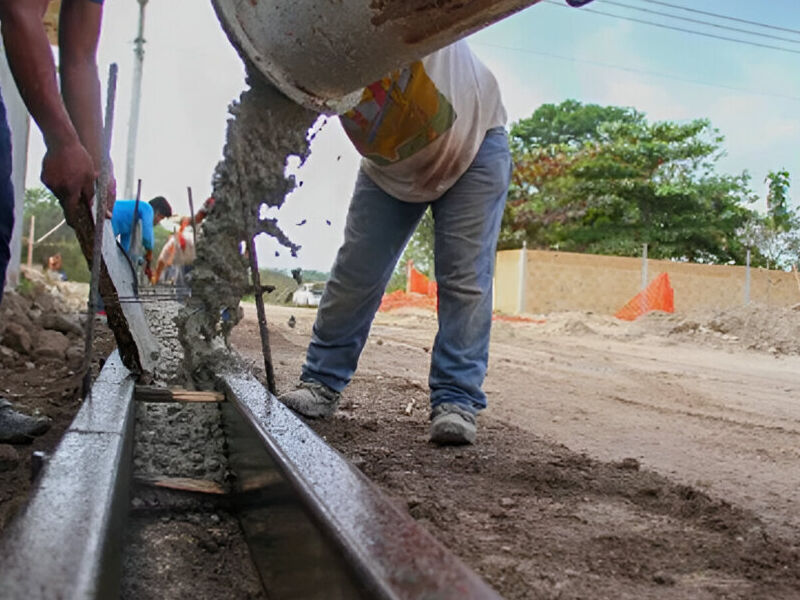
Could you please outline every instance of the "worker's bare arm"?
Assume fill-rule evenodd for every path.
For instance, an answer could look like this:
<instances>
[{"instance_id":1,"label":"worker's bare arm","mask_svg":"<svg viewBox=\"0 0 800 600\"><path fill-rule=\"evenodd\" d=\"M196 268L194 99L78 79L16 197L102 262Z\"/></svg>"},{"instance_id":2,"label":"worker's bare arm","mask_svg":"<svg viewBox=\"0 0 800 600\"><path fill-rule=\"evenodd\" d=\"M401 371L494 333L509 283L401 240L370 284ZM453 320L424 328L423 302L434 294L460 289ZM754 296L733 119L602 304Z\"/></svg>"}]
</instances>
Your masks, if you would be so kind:
<instances>
[{"instance_id":1,"label":"worker's bare arm","mask_svg":"<svg viewBox=\"0 0 800 600\"><path fill-rule=\"evenodd\" d=\"M5 48L11 70L26 106L43 133L47 149L42 168L42 180L63 203L68 222L80 198L91 199L96 172L93 159L84 147L62 100L56 80L56 69L42 20L48 0L0 0L0 17Z\"/></svg>"},{"instance_id":2,"label":"worker's bare arm","mask_svg":"<svg viewBox=\"0 0 800 600\"><path fill-rule=\"evenodd\" d=\"M102 19L102 4L85 0L62 0L59 27L59 41L61 92L68 112L82 143L92 156L96 169L100 169L102 162L102 118L100 85L96 58ZM115 190L111 189L109 195L109 201L113 204ZM112 175L112 188L115 187Z\"/></svg>"}]
</instances>

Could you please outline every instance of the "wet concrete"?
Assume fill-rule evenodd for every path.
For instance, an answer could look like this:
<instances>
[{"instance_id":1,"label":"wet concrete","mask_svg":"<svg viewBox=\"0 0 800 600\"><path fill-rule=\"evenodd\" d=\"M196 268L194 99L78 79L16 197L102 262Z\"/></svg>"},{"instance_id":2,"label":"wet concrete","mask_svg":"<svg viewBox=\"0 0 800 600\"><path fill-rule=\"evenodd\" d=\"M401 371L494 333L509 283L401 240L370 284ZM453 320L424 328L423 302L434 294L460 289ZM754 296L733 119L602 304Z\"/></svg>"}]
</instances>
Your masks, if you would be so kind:
<instances>
[{"instance_id":1,"label":"wet concrete","mask_svg":"<svg viewBox=\"0 0 800 600\"><path fill-rule=\"evenodd\" d=\"M307 132L319 115L294 103L256 75L249 75L248 82L250 86L232 106L223 157L214 174L214 196L216 203L203 223L193 270L192 297L179 317L179 336L185 352L185 369L196 386L201 389L213 387L214 373L230 368L236 361L229 349L227 339L231 330L241 318L239 303L243 295L252 292L247 259L243 254L245 241L260 233L272 236L294 254L299 248L280 230L275 219L260 219L261 206L274 207L281 206L287 193L295 187L294 179L283 176L287 158L293 155L305 158L308 152Z\"/></svg>"},{"instance_id":2,"label":"wet concrete","mask_svg":"<svg viewBox=\"0 0 800 600\"><path fill-rule=\"evenodd\" d=\"M136 402L136 440L133 459L133 479L129 524L126 535L121 597L128 600L181 599L209 600L226 597L257 599L264 597L258 577L252 565L238 521L232 513L227 491L229 476L219 403L154 403ZM177 302L160 302L148 305L148 318L162 345L162 356L156 372L156 383L163 385L190 385L183 372L183 353L178 339L175 318L181 308ZM210 494L158 487L167 480L180 480L186 488L197 489L196 482L210 483L223 493Z\"/></svg>"}]
</instances>

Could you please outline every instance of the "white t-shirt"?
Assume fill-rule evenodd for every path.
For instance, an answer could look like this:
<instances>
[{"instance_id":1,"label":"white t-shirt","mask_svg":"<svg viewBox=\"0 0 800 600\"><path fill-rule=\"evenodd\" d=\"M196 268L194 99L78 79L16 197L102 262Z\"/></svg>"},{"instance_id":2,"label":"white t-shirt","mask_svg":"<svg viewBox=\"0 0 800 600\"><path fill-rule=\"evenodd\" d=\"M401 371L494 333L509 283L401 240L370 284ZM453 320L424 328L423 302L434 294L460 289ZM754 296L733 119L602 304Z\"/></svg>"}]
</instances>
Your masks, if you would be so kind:
<instances>
[{"instance_id":1,"label":"white t-shirt","mask_svg":"<svg viewBox=\"0 0 800 600\"><path fill-rule=\"evenodd\" d=\"M470 166L489 128L505 126L507 118L496 79L472 52L465 41L459 41L385 77L366 88L358 106L340 117L346 133L363 157L362 167L368 176L387 193L401 200L411 202L430 202L444 194Z\"/></svg>"}]
</instances>

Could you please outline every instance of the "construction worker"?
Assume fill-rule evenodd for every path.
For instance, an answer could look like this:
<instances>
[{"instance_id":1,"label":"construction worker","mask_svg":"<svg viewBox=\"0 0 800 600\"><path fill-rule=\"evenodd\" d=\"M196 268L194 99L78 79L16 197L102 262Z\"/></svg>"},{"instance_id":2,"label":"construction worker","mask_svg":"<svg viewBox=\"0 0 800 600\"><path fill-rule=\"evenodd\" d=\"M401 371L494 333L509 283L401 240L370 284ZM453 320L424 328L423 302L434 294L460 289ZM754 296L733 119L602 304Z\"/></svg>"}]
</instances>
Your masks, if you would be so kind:
<instances>
[{"instance_id":1,"label":"construction worker","mask_svg":"<svg viewBox=\"0 0 800 600\"><path fill-rule=\"evenodd\" d=\"M91 202L102 158L102 118L96 52L102 17L102 0L62 0L60 15L59 50L60 93L56 77L56 69L43 21L49 0L0 0L0 23L6 56L21 96L28 110L42 132L46 147L41 173L41 180L61 202L68 223L74 222L72 218L80 202ZM14 192L11 180L12 157L10 132L0 90L0 301L2 301L14 222ZM47 420L29 417L15 411L7 400L0 399L0 442L14 443L27 440L46 431L49 426ZM109 196L113 202L113 178Z\"/></svg>"},{"instance_id":2,"label":"construction worker","mask_svg":"<svg viewBox=\"0 0 800 600\"><path fill-rule=\"evenodd\" d=\"M153 257L154 239L154 227L164 219L172 216L172 208L168 201L162 196L156 196L148 202L138 202L138 208L136 200L119 200L115 203L112 216L112 226L115 237L119 236L121 245L126 252L130 253L132 240L131 239L136 222L141 222L141 233L142 245L145 251L145 265L144 272L148 279L152 278L151 262ZM134 221L134 212L136 212L136 221Z\"/></svg>"},{"instance_id":3,"label":"construction worker","mask_svg":"<svg viewBox=\"0 0 800 600\"><path fill-rule=\"evenodd\" d=\"M427 208L431 207L435 223L435 268L438 287L439 330L433 347L429 379L431 406L431 441L441 445L473 443L476 436L476 414L487 406L482 386L487 368L492 309L492 286L495 251L510 178L511 160L505 127L506 115L495 78L462 40L391 74L364 89L360 105L340 118L345 130L363 158L347 218L344 243L339 250L319 308L298 389L281 395L280 400L295 411L310 417L328 417L337 409L342 391L351 379L387 283L405 246Z\"/></svg>"},{"instance_id":4,"label":"construction worker","mask_svg":"<svg viewBox=\"0 0 800 600\"><path fill-rule=\"evenodd\" d=\"M194 241L194 236L187 231L192 224L191 217L181 217L178 229L169 238L160 252L155 273L150 278L151 284L155 285L159 281L164 270L169 267L175 267L177 271L176 283L183 285L185 276L187 275L196 256ZM214 197L209 197L194 217L194 226L197 227L204 219L214 205L215 201Z\"/></svg>"}]
</instances>

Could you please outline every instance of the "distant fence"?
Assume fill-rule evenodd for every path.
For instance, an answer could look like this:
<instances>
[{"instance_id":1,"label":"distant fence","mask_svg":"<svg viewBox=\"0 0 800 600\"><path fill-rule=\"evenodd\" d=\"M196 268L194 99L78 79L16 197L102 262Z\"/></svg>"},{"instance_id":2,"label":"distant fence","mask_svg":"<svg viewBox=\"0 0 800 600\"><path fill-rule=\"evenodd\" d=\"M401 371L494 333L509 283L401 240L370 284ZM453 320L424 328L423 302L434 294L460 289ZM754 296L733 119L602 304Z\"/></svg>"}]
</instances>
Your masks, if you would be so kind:
<instances>
[{"instance_id":1,"label":"distant fence","mask_svg":"<svg viewBox=\"0 0 800 600\"><path fill-rule=\"evenodd\" d=\"M522 249L497 252L494 309L508 314L539 313L575 310L614 314L642 289L643 277L649 282L661 273L667 273L675 292L675 309L678 313L696 310L729 308L750 302L776 306L791 306L800 302L800 284L797 273L754 268L748 269L742 266L708 265L645 259Z\"/></svg>"}]
</instances>

